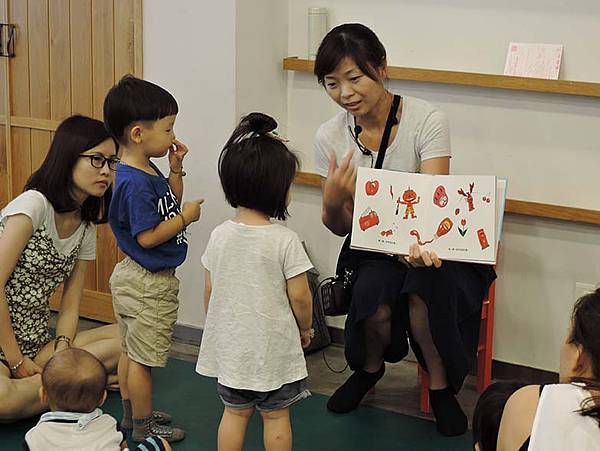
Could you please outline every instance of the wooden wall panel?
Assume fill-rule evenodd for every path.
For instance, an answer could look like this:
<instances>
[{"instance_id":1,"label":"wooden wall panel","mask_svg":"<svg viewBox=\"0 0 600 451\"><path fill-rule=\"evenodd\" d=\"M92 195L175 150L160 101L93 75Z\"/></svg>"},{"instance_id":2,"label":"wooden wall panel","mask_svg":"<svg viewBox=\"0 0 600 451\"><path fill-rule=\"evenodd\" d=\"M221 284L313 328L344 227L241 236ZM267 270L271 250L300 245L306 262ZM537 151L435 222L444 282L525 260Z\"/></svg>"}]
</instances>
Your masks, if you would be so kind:
<instances>
[{"instance_id":1,"label":"wooden wall panel","mask_svg":"<svg viewBox=\"0 0 600 451\"><path fill-rule=\"evenodd\" d=\"M11 175L8 169L9 165L8 144L7 140L10 134L6 134L6 127L0 124L0 209L3 208L8 202L11 196L9 188L11 184ZM6 123L6 119L7 103L9 99L7 93L9 90L7 75L8 65L8 59L0 58L0 117L5 117L0 122L1 124ZM4 23L8 23L8 5L7 0L0 0L0 20Z\"/></svg>"},{"instance_id":2,"label":"wooden wall panel","mask_svg":"<svg viewBox=\"0 0 600 451\"><path fill-rule=\"evenodd\" d=\"M94 19L92 25L92 42L93 92L93 112L95 117L102 119L103 103L107 92L114 84L114 17L113 0L93 0L92 5L92 15ZM109 292L108 281L114 267L117 256L117 246L113 235L108 224L104 224L97 227L97 235L96 286L98 291Z\"/></svg>"},{"instance_id":3,"label":"wooden wall panel","mask_svg":"<svg viewBox=\"0 0 600 451\"><path fill-rule=\"evenodd\" d=\"M49 44L49 37L48 0L28 0L28 14L29 64L30 86L30 113L32 118L41 119L50 119ZM31 170L35 171L41 164L47 152L49 145L49 132L31 129Z\"/></svg>"},{"instance_id":4,"label":"wooden wall panel","mask_svg":"<svg viewBox=\"0 0 600 451\"><path fill-rule=\"evenodd\" d=\"M70 4L69 0L51 0L49 13L50 45L50 87L51 109L51 118L55 120L62 120L71 114L71 85L70 26Z\"/></svg>"},{"instance_id":5,"label":"wooden wall panel","mask_svg":"<svg viewBox=\"0 0 600 451\"><path fill-rule=\"evenodd\" d=\"M11 152L13 156L11 160L12 188L13 197L22 192L25 183L31 173L31 134L29 129L23 128L12 128L11 133ZM29 58L14 58L10 60L9 68L11 84L10 101L12 115L30 117L30 105ZM28 2L21 0L9 0L9 22L15 24L17 29L17 34L15 42L15 53L23 55L29 55L28 34Z\"/></svg>"},{"instance_id":6,"label":"wooden wall panel","mask_svg":"<svg viewBox=\"0 0 600 451\"><path fill-rule=\"evenodd\" d=\"M134 74L134 4L133 0L120 0L115 2L114 9L114 49L115 71L114 78L117 82L124 74Z\"/></svg>"},{"instance_id":7,"label":"wooden wall panel","mask_svg":"<svg viewBox=\"0 0 600 451\"><path fill-rule=\"evenodd\" d=\"M6 143L5 126L0 125L0 209L4 207L8 203L9 199L8 180L7 160ZM0 73L2 70L0 67Z\"/></svg>"},{"instance_id":8,"label":"wooden wall panel","mask_svg":"<svg viewBox=\"0 0 600 451\"><path fill-rule=\"evenodd\" d=\"M126 73L142 76L142 0L0 0L0 21L16 24L17 29L16 56L10 59L0 59L0 207L19 194L32 171L37 169L45 157L57 126L67 116L78 113L102 119L104 97L112 85ZM114 265L122 256L118 250L109 225L98 226L97 241L97 261L89 264L84 297L81 310L82 314L105 320L113 320L108 283Z\"/></svg>"},{"instance_id":9,"label":"wooden wall panel","mask_svg":"<svg viewBox=\"0 0 600 451\"><path fill-rule=\"evenodd\" d=\"M78 0L70 2L71 62L71 94L72 112L89 116L93 115L92 88L92 5L91 0Z\"/></svg>"}]
</instances>

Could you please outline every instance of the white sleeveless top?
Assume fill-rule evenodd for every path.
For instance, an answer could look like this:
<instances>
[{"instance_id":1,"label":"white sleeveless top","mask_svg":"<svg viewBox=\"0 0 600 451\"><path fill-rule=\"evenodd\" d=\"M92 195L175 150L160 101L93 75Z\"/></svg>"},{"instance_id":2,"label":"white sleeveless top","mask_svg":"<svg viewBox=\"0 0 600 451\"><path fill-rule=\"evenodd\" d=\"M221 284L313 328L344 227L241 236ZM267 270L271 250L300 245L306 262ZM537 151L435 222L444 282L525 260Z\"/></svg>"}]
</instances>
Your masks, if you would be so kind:
<instances>
[{"instance_id":1,"label":"white sleeveless top","mask_svg":"<svg viewBox=\"0 0 600 451\"><path fill-rule=\"evenodd\" d=\"M528 451L585 451L600 450L600 426L595 419L582 416L579 412L583 400L590 397L590 393L579 384L557 384L545 386L541 394L533 425Z\"/></svg>"}]
</instances>

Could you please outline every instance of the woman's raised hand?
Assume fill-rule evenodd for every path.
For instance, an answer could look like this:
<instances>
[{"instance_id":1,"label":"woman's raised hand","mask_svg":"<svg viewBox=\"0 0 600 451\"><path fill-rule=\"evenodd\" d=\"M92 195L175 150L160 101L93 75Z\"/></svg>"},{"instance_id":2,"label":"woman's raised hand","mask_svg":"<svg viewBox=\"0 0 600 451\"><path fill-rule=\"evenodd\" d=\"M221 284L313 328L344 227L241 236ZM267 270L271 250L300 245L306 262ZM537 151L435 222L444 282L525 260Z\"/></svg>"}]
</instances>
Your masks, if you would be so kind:
<instances>
[{"instance_id":1,"label":"woman's raised hand","mask_svg":"<svg viewBox=\"0 0 600 451\"><path fill-rule=\"evenodd\" d=\"M441 267L442 262L436 253L432 251L422 250L420 246L416 242L410 246L409 251L409 255L404 257L409 264L414 267L429 267L433 266L437 268Z\"/></svg>"},{"instance_id":2,"label":"woman's raised hand","mask_svg":"<svg viewBox=\"0 0 600 451\"><path fill-rule=\"evenodd\" d=\"M353 199L356 182L356 178L357 170L351 163L353 152L349 151L344 157L338 167L335 154L332 154L329 160L329 166L327 178L324 184L323 195L326 203L333 207L339 208L345 205L348 201Z\"/></svg>"}]
</instances>

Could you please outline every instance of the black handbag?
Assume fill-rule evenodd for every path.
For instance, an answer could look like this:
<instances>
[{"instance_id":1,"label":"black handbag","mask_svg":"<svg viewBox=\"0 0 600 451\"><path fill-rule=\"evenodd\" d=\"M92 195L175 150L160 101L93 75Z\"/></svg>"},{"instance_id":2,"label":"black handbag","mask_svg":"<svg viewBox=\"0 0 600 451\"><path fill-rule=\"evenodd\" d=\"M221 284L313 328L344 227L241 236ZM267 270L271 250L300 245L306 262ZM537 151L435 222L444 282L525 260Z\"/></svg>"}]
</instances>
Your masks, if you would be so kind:
<instances>
[{"instance_id":1,"label":"black handbag","mask_svg":"<svg viewBox=\"0 0 600 451\"><path fill-rule=\"evenodd\" d=\"M338 316L348 314L351 302L352 294L352 288L356 275L357 268L362 260L375 258L371 252L350 249L351 234L348 234L345 240L339 255L336 270L336 276L327 278L322 281L319 287L319 294L325 315L330 316ZM395 95L387 118L386 125L381 141L375 166L375 169L381 169L383 164L392 128L396 121L396 115L400 104L401 96ZM386 258L383 254L381 257Z\"/></svg>"}]
</instances>

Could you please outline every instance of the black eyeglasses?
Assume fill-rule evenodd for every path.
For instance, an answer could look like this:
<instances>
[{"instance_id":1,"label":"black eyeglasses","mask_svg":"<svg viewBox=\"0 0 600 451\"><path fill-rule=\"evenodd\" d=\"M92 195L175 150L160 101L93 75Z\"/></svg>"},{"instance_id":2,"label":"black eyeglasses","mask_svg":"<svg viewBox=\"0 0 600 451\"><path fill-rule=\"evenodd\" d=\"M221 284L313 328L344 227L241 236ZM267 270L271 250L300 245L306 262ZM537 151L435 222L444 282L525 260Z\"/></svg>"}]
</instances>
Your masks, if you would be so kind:
<instances>
[{"instance_id":1,"label":"black eyeglasses","mask_svg":"<svg viewBox=\"0 0 600 451\"><path fill-rule=\"evenodd\" d=\"M101 155L79 155L79 157L89 158L91 165L95 168L100 169L104 167L108 162L108 168L113 171L116 171L117 165L120 161L120 159L116 157L107 158Z\"/></svg>"},{"instance_id":2,"label":"black eyeglasses","mask_svg":"<svg viewBox=\"0 0 600 451\"><path fill-rule=\"evenodd\" d=\"M370 157L371 161L371 168L373 167L374 161L373 156L373 152L365 146L359 141L359 135L362 131L362 126L361 128L358 124L353 131L351 126L348 124L348 130L354 141L359 149L363 155Z\"/></svg>"}]
</instances>

